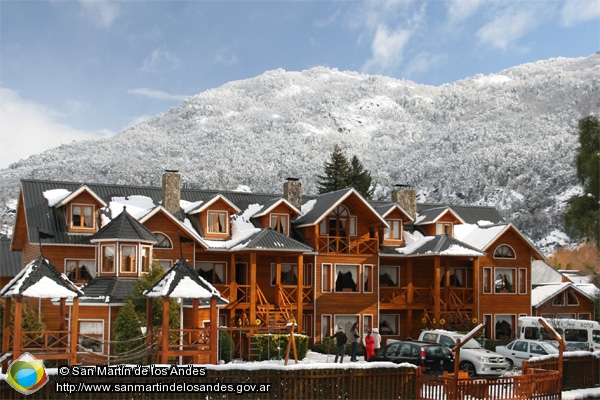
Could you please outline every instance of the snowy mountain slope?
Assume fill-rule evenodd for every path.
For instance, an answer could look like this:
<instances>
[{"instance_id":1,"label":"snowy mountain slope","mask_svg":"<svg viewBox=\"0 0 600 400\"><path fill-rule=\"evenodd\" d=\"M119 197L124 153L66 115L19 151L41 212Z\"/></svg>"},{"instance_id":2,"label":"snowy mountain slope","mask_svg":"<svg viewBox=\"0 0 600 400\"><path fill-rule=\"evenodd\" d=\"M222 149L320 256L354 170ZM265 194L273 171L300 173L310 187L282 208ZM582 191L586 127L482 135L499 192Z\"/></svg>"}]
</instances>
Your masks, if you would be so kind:
<instances>
[{"instance_id":1,"label":"snowy mountain slope","mask_svg":"<svg viewBox=\"0 0 600 400\"><path fill-rule=\"evenodd\" d=\"M300 72L270 71L251 79L232 82L188 98L181 105L108 139L80 142L61 146L13 164L0 172L0 210L5 232L10 230L19 178L36 178L115 183L159 185L163 169L179 169L189 187L234 189L243 184L255 191L280 193L286 176L301 177L305 193L316 192L316 175L320 174L335 144L339 143L349 156L357 154L378 184L377 196L387 198L394 183L410 183L419 191L420 201L494 205L533 241L540 241L552 231L561 232L565 198L578 187L572 162L577 145L577 121L588 114L598 115L600 107L600 52L589 57L575 59L557 58L519 66L486 76L480 75L437 87L422 85L413 82L320 67Z\"/></svg>"}]
</instances>

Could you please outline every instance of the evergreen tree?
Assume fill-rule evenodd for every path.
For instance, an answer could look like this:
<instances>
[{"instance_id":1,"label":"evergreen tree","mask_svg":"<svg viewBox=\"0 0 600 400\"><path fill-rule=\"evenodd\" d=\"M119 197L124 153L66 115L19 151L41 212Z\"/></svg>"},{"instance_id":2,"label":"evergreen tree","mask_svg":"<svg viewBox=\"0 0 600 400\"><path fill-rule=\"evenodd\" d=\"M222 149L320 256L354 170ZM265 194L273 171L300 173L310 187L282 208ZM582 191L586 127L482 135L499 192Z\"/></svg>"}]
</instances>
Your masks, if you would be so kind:
<instances>
[{"instance_id":1,"label":"evergreen tree","mask_svg":"<svg viewBox=\"0 0 600 400\"><path fill-rule=\"evenodd\" d=\"M372 197L374 190L372 187L372 178L370 172L366 170L361 162L355 154L350 162L337 143L331 156L331 162L324 162L324 175L319 175L317 185L319 193L325 193L350 187L354 188L364 197L368 199Z\"/></svg>"},{"instance_id":2,"label":"evergreen tree","mask_svg":"<svg viewBox=\"0 0 600 400\"><path fill-rule=\"evenodd\" d=\"M321 176L317 176L319 179L317 186L320 193L325 193L342 189L348 187L348 180L350 173L350 166L344 153L337 143L331 156L331 162L324 162L324 171L325 175Z\"/></svg>"},{"instance_id":3,"label":"evergreen tree","mask_svg":"<svg viewBox=\"0 0 600 400\"><path fill-rule=\"evenodd\" d=\"M583 195L571 197L568 201L568 208L564 218L566 228L570 235L592 241L600 249L600 166L600 121L595 116L589 116L579 120L579 146L575 160L577 176L583 188Z\"/></svg>"},{"instance_id":4,"label":"evergreen tree","mask_svg":"<svg viewBox=\"0 0 600 400\"><path fill-rule=\"evenodd\" d=\"M351 166L349 184L353 187L364 197L367 199L371 199L374 192L374 187L372 187L372 178L370 172L367 170L365 170L363 165L355 154L352 158L350 165Z\"/></svg>"}]
</instances>

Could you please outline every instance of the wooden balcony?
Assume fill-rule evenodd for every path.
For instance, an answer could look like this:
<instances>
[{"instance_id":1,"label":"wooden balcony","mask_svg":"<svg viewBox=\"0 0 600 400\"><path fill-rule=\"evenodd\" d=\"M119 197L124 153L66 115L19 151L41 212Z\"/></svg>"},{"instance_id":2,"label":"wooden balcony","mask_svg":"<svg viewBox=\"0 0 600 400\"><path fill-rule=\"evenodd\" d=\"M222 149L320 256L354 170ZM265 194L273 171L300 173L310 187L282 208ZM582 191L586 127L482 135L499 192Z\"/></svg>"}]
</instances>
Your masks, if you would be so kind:
<instances>
[{"instance_id":1,"label":"wooden balcony","mask_svg":"<svg viewBox=\"0 0 600 400\"><path fill-rule=\"evenodd\" d=\"M435 301L434 296L434 289L431 287L413 287L411 292L408 287L396 287L380 286L380 305L382 309L413 308L432 308ZM442 309L453 310L472 309L474 300L473 293L473 289L467 288L452 287L447 289L443 288L440 291L440 302Z\"/></svg>"},{"instance_id":2,"label":"wooden balcony","mask_svg":"<svg viewBox=\"0 0 600 400\"><path fill-rule=\"evenodd\" d=\"M374 238L372 239L352 239L345 237L338 237L320 236L317 241L317 249L320 253L347 254L377 254L379 249L378 246L378 240Z\"/></svg>"}]
</instances>

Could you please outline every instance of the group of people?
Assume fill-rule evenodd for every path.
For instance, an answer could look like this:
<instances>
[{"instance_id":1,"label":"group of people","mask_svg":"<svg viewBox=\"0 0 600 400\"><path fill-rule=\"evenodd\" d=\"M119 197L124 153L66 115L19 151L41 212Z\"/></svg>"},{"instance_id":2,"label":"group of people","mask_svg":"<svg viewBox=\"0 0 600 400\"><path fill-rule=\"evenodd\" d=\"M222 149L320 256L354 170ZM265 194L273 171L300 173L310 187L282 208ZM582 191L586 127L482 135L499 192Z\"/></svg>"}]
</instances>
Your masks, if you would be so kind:
<instances>
[{"instance_id":1,"label":"group of people","mask_svg":"<svg viewBox=\"0 0 600 400\"><path fill-rule=\"evenodd\" d=\"M336 341L336 353L334 361L336 364L339 358L342 364L345 353L346 344L349 340L352 346L351 351L351 362L357 362L358 346L361 341L361 336L358 330L358 324L357 322L353 324L348 337L344 331L342 326L338 326L338 331L333 336ZM365 353L365 360L369 360L380 348L381 344L381 337L377 328L373 328L373 330L369 329L364 339Z\"/></svg>"}]
</instances>

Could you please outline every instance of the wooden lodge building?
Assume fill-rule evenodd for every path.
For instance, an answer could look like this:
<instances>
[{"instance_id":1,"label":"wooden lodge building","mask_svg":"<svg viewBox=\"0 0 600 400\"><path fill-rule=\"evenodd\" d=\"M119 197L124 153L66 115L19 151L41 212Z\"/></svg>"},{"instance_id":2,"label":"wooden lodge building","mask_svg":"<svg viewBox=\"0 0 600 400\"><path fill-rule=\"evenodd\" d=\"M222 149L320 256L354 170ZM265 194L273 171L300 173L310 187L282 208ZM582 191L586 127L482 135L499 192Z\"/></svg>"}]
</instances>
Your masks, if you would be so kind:
<instances>
[{"instance_id":1,"label":"wooden lodge building","mask_svg":"<svg viewBox=\"0 0 600 400\"><path fill-rule=\"evenodd\" d=\"M289 179L283 184L283 195L181 188L181 175L169 170L163 176L162 188L22 179L11 250L21 252L23 267L40 256L40 240L44 256L72 281L81 285L78 316L80 334L97 336L102 342L111 340L111 328L120 307L131 293L135 281L149 272L154 259L167 271L180 259L184 259L222 295L217 322L206 307L200 307L195 315L185 314L184 323L196 320L227 326L253 325L268 326L296 321L299 332L309 335L311 343L320 343L340 326L348 330L357 321L362 332L377 326L383 338L417 336L423 328L470 329L485 321L487 337L497 339L514 336L519 315L531 315L531 263L544 257L512 224L505 222L493 207L417 204L414 190L397 187L389 201L369 201L351 188L314 196L304 196L299 180ZM58 307L49 299L36 300L32 306L41 311L48 330L61 324ZM92 351L107 353L112 350L100 345Z\"/></svg>"}]
</instances>

